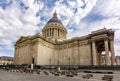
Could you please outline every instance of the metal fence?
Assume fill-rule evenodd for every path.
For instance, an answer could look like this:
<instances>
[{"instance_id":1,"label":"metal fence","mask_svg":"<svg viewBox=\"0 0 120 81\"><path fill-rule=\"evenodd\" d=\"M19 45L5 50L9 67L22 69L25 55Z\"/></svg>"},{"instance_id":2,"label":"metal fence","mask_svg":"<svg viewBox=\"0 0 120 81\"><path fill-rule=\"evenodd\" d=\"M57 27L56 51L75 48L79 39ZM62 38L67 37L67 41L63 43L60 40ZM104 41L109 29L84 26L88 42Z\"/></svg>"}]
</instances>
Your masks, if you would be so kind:
<instances>
[{"instance_id":1,"label":"metal fence","mask_svg":"<svg viewBox=\"0 0 120 81\"><path fill-rule=\"evenodd\" d=\"M98 69L103 70L120 70L120 65L112 66L90 66L76 65L34 65L34 69L57 69L55 68L59 67L63 70L74 70L87 69L100 70ZM12 69L20 69L26 67L30 68L30 65L26 64L22 64L24 65L0 65L0 69L2 69L8 67Z\"/></svg>"}]
</instances>

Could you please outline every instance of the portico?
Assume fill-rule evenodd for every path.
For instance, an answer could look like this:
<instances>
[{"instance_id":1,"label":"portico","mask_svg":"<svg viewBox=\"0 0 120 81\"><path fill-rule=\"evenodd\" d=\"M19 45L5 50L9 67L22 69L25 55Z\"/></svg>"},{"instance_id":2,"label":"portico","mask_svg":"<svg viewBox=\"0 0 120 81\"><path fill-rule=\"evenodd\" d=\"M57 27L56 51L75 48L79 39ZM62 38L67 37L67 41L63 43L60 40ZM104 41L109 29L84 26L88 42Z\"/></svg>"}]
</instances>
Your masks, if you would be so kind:
<instances>
[{"instance_id":1,"label":"portico","mask_svg":"<svg viewBox=\"0 0 120 81\"><path fill-rule=\"evenodd\" d=\"M114 40L112 36L108 37L105 33L104 35L94 36L93 36L91 40L92 44L92 51L93 61L93 65L111 65L115 65L115 61L114 46L114 42L113 44ZM104 61L105 59L105 63L103 64L102 63L103 61L102 60L102 52L106 53L104 54L105 58Z\"/></svg>"}]
</instances>

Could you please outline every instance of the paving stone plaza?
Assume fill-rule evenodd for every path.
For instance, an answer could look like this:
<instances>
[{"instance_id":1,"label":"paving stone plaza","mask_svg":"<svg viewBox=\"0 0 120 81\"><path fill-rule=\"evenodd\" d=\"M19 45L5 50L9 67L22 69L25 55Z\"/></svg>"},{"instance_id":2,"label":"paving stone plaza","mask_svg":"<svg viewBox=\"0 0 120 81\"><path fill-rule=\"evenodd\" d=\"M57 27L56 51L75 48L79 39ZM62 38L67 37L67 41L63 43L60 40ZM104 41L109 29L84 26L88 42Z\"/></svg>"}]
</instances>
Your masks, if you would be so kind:
<instances>
[{"instance_id":1,"label":"paving stone plaza","mask_svg":"<svg viewBox=\"0 0 120 81\"><path fill-rule=\"evenodd\" d=\"M101 70L95 71L97 70L92 70L82 71L82 70L77 72L77 75L75 76L70 77L65 75L61 75L63 74L59 75L59 76L49 72L49 71L46 70L46 71L41 70L41 71L38 72L40 73L36 72L31 73L25 72L23 72L15 70L8 70L10 71L2 70L1 68L0 73L0 81L116 81L120 81L120 71L111 71ZM103 80L104 76L112 76L112 79L104 80ZM90 74L90 77L87 77L89 76ZM86 77L87 74L88 76ZM46 74L47 73L49 74Z\"/></svg>"}]
</instances>

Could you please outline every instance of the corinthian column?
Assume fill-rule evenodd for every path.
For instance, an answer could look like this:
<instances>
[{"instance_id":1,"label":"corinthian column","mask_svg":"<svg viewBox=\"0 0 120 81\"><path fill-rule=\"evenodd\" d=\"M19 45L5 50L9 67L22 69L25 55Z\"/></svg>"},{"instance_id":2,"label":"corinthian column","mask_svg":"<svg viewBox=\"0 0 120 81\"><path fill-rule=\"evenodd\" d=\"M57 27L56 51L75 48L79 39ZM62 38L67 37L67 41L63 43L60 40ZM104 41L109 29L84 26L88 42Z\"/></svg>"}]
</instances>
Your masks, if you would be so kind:
<instances>
[{"instance_id":1,"label":"corinthian column","mask_svg":"<svg viewBox=\"0 0 120 81\"><path fill-rule=\"evenodd\" d=\"M51 30L52 30L50 27L50 38L52 35Z\"/></svg>"},{"instance_id":2,"label":"corinthian column","mask_svg":"<svg viewBox=\"0 0 120 81\"><path fill-rule=\"evenodd\" d=\"M93 61L93 65L97 65L97 58L96 60L97 56L96 49L95 40L92 40L92 49Z\"/></svg>"},{"instance_id":3,"label":"corinthian column","mask_svg":"<svg viewBox=\"0 0 120 81\"><path fill-rule=\"evenodd\" d=\"M110 44L111 56L111 64L114 65L115 65L115 60L114 47L114 43L112 42L114 42L112 38L111 37Z\"/></svg>"},{"instance_id":4,"label":"corinthian column","mask_svg":"<svg viewBox=\"0 0 120 81\"><path fill-rule=\"evenodd\" d=\"M106 65L110 65L110 60L109 53L108 40L109 39L105 39L104 41L105 47L106 59Z\"/></svg>"},{"instance_id":5,"label":"corinthian column","mask_svg":"<svg viewBox=\"0 0 120 81\"><path fill-rule=\"evenodd\" d=\"M50 28L49 30L49 38L50 36Z\"/></svg>"},{"instance_id":6,"label":"corinthian column","mask_svg":"<svg viewBox=\"0 0 120 81\"><path fill-rule=\"evenodd\" d=\"M55 28L55 36L57 39L57 28Z\"/></svg>"},{"instance_id":7,"label":"corinthian column","mask_svg":"<svg viewBox=\"0 0 120 81\"><path fill-rule=\"evenodd\" d=\"M55 31L53 27L53 37L55 37L55 35L54 31Z\"/></svg>"}]
</instances>

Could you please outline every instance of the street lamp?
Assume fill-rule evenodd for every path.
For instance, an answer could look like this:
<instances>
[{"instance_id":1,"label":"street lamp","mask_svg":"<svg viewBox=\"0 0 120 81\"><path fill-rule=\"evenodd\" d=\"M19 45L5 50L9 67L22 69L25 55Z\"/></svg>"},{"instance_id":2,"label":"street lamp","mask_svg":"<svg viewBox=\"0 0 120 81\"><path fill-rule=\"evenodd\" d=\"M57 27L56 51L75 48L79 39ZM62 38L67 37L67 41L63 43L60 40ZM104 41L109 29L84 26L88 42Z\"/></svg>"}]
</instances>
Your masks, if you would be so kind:
<instances>
[{"instance_id":1,"label":"street lamp","mask_svg":"<svg viewBox=\"0 0 120 81\"><path fill-rule=\"evenodd\" d=\"M58 59L58 64L57 69L58 73L60 70L59 61Z\"/></svg>"},{"instance_id":2,"label":"street lamp","mask_svg":"<svg viewBox=\"0 0 120 81\"><path fill-rule=\"evenodd\" d=\"M49 59L50 65L49 66L50 71L51 69L51 59Z\"/></svg>"}]
</instances>

